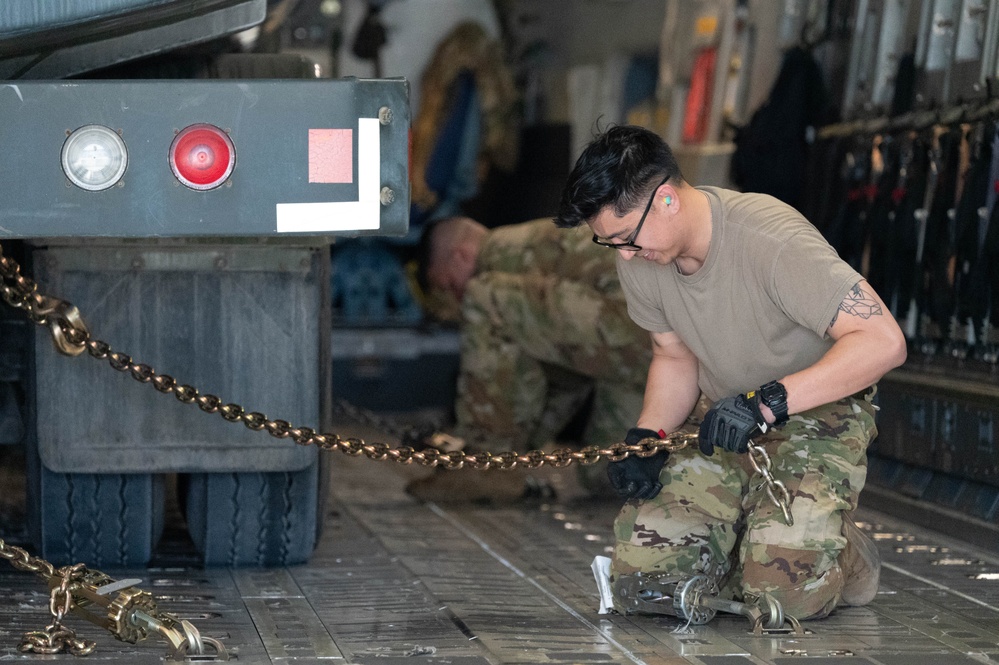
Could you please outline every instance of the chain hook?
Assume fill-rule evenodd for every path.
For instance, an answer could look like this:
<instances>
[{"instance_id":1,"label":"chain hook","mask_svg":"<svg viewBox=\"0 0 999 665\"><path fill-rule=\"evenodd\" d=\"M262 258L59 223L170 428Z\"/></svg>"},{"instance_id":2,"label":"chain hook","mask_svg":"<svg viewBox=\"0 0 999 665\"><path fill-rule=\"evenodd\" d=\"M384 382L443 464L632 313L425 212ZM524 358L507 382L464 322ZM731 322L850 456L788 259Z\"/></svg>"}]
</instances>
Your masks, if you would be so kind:
<instances>
[{"instance_id":1,"label":"chain hook","mask_svg":"<svg viewBox=\"0 0 999 665\"><path fill-rule=\"evenodd\" d=\"M61 578L59 585L52 588L50 593L49 608L50 612L55 619L55 623L60 623L71 611L73 604L73 598L70 586L81 579L86 569L85 564L79 563L72 566L68 566L59 570L58 574Z\"/></svg>"},{"instance_id":2,"label":"chain hook","mask_svg":"<svg viewBox=\"0 0 999 665\"><path fill-rule=\"evenodd\" d=\"M82 318L77 307L68 301L47 297L42 298L47 301L52 301L50 307L51 313L48 317L48 324L56 350L64 355L73 357L81 355L87 348L86 342L90 335L89 330Z\"/></svg>"},{"instance_id":3,"label":"chain hook","mask_svg":"<svg viewBox=\"0 0 999 665\"><path fill-rule=\"evenodd\" d=\"M194 656L201 660L210 657L217 661L229 661L230 658L224 646L220 641L213 638L202 636L195 626L186 620L181 620L179 632L183 633L184 639L172 647L166 658L166 662L177 661L184 662ZM207 644L214 649L214 655L204 649Z\"/></svg>"}]
</instances>

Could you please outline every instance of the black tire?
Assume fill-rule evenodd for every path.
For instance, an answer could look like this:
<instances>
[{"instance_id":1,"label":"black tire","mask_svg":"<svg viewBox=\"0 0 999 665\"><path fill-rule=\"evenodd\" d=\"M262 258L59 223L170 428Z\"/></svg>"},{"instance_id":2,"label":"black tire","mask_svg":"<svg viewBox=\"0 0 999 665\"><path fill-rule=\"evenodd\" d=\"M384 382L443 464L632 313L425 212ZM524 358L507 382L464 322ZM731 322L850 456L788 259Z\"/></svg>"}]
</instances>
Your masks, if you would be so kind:
<instances>
[{"instance_id":1,"label":"black tire","mask_svg":"<svg viewBox=\"0 0 999 665\"><path fill-rule=\"evenodd\" d=\"M164 526L164 476L157 474L69 474L52 472L41 466L36 453L33 471L29 471L28 494L30 530L34 546L41 556L59 567L81 562L95 568L144 566L149 562L162 535Z\"/></svg>"},{"instance_id":2,"label":"black tire","mask_svg":"<svg viewBox=\"0 0 999 665\"><path fill-rule=\"evenodd\" d=\"M191 474L185 481L186 488L185 513L189 533L206 566L259 567L290 565L307 562L316 546L324 512L327 468L325 457L321 456L303 471Z\"/></svg>"}]
</instances>

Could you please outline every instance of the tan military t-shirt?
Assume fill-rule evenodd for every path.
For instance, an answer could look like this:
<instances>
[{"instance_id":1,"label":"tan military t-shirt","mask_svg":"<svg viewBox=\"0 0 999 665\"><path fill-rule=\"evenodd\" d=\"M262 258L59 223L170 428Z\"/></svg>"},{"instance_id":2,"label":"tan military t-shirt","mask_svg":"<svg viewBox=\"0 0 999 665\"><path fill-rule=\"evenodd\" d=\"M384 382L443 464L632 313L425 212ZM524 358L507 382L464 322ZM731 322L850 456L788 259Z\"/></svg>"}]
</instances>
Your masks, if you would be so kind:
<instances>
[{"instance_id":1,"label":"tan military t-shirt","mask_svg":"<svg viewBox=\"0 0 999 665\"><path fill-rule=\"evenodd\" d=\"M842 260L816 229L799 212L775 198L760 194L746 194L714 187L699 187L711 203L712 237L707 259L697 272L686 277L672 264L664 266L635 257L627 261L618 257L617 267L632 320L651 332L676 332L699 360L699 387L711 399L742 393L812 365L833 345L826 332L845 296L863 277Z\"/></svg>"}]
</instances>

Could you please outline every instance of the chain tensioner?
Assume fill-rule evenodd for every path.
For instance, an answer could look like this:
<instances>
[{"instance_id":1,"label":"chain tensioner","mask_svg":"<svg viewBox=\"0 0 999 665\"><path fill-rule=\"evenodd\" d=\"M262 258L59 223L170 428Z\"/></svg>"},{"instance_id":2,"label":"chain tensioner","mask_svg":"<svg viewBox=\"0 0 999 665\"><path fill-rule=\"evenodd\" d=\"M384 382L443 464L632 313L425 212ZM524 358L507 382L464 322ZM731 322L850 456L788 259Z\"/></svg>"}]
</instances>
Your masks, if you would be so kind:
<instances>
[{"instance_id":1,"label":"chain tensioner","mask_svg":"<svg viewBox=\"0 0 999 665\"><path fill-rule=\"evenodd\" d=\"M228 661L229 657L223 644L213 638L202 636L192 624L159 610L151 594L135 587L141 580L131 579L117 581L102 572L89 569L81 563L57 569L50 563L0 539L0 555L18 570L34 573L47 581L50 588L49 608L54 620L44 629L25 633L18 649L26 653L51 654L67 652L77 656L86 656L95 650L96 642L78 638L74 630L63 625L63 620L70 612L110 632L118 640L134 644L156 633L170 644L166 662L182 662L195 655L201 660Z\"/></svg>"},{"instance_id":2,"label":"chain tensioner","mask_svg":"<svg viewBox=\"0 0 999 665\"><path fill-rule=\"evenodd\" d=\"M660 614L678 617L694 625L703 625L712 620L719 611L743 616L751 622L753 633L759 635L780 632L791 632L803 634L800 624L794 617L785 614L779 601L765 593L757 602L753 604L718 598L719 590L714 580L707 575L699 573L688 576L672 575L661 573L637 573L630 575L619 575L611 585L615 605L623 608L626 613L649 614Z\"/></svg>"}]
</instances>

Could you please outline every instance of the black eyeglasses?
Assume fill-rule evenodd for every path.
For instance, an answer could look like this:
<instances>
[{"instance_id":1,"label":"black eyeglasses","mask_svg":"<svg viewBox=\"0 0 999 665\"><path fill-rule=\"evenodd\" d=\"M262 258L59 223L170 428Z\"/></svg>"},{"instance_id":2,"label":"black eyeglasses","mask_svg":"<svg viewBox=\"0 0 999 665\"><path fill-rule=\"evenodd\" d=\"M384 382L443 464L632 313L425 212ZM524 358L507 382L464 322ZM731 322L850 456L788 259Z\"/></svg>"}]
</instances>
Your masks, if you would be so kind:
<instances>
[{"instance_id":1,"label":"black eyeglasses","mask_svg":"<svg viewBox=\"0 0 999 665\"><path fill-rule=\"evenodd\" d=\"M652 194L638 224L630 238L623 242L613 242L601 239L594 233L592 241L597 244L606 247L631 251L639 251L643 248L634 243L650 210L658 189L669 180L669 174L653 189Z\"/></svg>"}]
</instances>

